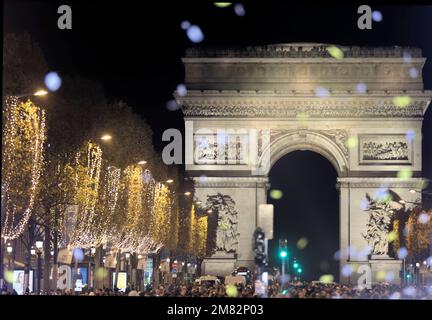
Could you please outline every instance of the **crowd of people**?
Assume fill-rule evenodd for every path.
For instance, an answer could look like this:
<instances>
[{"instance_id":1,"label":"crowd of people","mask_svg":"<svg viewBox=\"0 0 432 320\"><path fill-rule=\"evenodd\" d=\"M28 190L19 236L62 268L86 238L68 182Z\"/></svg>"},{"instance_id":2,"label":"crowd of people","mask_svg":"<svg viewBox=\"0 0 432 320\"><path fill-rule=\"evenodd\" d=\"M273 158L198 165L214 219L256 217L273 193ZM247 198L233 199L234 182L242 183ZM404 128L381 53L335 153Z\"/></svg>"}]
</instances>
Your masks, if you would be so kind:
<instances>
[{"instance_id":1,"label":"crowd of people","mask_svg":"<svg viewBox=\"0 0 432 320\"><path fill-rule=\"evenodd\" d=\"M266 296L272 298L296 298L303 299L307 298L318 299L432 299L432 287L403 287L384 283L375 285L370 288L362 288L350 285L344 285L336 283L306 282L297 281L288 283L283 286L276 282L269 285ZM94 296L132 296L155 297L226 297L250 298L263 296L256 291L253 284L230 286L215 283L213 284L195 284L161 285L156 288L148 287L140 291L132 287L127 287L124 292L116 289L91 289L80 292L73 293L71 289L65 290L58 290L42 293L46 295L71 295ZM10 292L3 290L1 294L15 294ZM36 293L27 292L28 296Z\"/></svg>"}]
</instances>

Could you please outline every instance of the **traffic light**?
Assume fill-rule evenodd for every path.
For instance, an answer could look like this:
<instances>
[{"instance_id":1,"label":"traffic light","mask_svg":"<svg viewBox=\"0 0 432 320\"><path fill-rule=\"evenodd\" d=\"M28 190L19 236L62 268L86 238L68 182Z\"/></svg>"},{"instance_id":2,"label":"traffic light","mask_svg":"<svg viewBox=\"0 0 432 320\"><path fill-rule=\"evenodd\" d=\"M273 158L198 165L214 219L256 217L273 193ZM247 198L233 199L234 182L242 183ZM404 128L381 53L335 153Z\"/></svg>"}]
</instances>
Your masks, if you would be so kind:
<instances>
[{"instance_id":1,"label":"traffic light","mask_svg":"<svg viewBox=\"0 0 432 320\"><path fill-rule=\"evenodd\" d=\"M285 259L288 257L287 240L288 239L280 239L279 242L279 254L280 258L284 260Z\"/></svg>"},{"instance_id":2,"label":"traffic light","mask_svg":"<svg viewBox=\"0 0 432 320\"><path fill-rule=\"evenodd\" d=\"M297 271L300 275L302 273L302 269L300 268L298 268Z\"/></svg>"},{"instance_id":3,"label":"traffic light","mask_svg":"<svg viewBox=\"0 0 432 320\"><path fill-rule=\"evenodd\" d=\"M297 269L299 266L298 262L295 260L294 259L293 265L294 269Z\"/></svg>"},{"instance_id":4,"label":"traffic light","mask_svg":"<svg viewBox=\"0 0 432 320\"><path fill-rule=\"evenodd\" d=\"M253 245L253 249L255 256L255 264L259 266L267 265L267 257L265 251L265 235L264 231L260 228L257 228L254 233L253 238L254 240Z\"/></svg>"}]
</instances>

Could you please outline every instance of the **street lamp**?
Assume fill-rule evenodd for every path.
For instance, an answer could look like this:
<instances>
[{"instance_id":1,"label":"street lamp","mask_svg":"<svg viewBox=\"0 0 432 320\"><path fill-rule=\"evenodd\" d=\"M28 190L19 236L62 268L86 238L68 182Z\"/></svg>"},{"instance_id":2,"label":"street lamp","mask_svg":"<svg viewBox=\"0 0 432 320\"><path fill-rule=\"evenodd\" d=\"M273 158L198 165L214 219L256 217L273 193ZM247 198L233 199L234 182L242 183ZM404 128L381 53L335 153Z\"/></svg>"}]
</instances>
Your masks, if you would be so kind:
<instances>
[{"instance_id":1,"label":"street lamp","mask_svg":"<svg viewBox=\"0 0 432 320\"><path fill-rule=\"evenodd\" d=\"M48 94L49 93L45 90L39 90L32 95L37 96L43 96Z\"/></svg>"},{"instance_id":2,"label":"street lamp","mask_svg":"<svg viewBox=\"0 0 432 320\"><path fill-rule=\"evenodd\" d=\"M39 240L34 244L36 245L37 263L37 274L38 272L37 281L37 293L39 296L41 289L40 291L41 283L41 274L42 270L41 263L41 258L43 245L43 241Z\"/></svg>"},{"instance_id":3,"label":"street lamp","mask_svg":"<svg viewBox=\"0 0 432 320\"><path fill-rule=\"evenodd\" d=\"M12 243L8 243L6 249L6 250L8 254L8 271L12 272L11 264L11 260L13 249L12 245L10 244ZM3 261L2 262L3 264Z\"/></svg>"},{"instance_id":4,"label":"street lamp","mask_svg":"<svg viewBox=\"0 0 432 320\"><path fill-rule=\"evenodd\" d=\"M7 248L7 253L10 254L13 252L13 248L11 244L9 243L8 242L7 246L6 250Z\"/></svg>"},{"instance_id":5,"label":"street lamp","mask_svg":"<svg viewBox=\"0 0 432 320\"><path fill-rule=\"evenodd\" d=\"M112 138L112 136L108 134L106 134L102 136L101 139L101 140L106 141L110 141Z\"/></svg>"},{"instance_id":6,"label":"street lamp","mask_svg":"<svg viewBox=\"0 0 432 320\"><path fill-rule=\"evenodd\" d=\"M169 179L165 181L167 182L166 183L170 184L174 182L174 180L173 179Z\"/></svg>"},{"instance_id":7,"label":"street lamp","mask_svg":"<svg viewBox=\"0 0 432 320\"><path fill-rule=\"evenodd\" d=\"M145 165L147 162L148 161L142 160L137 163L140 165Z\"/></svg>"},{"instance_id":8,"label":"street lamp","mask_svg":"<svg viewBox=\"0 0 432 320\"><path fill-rule=\"evenodd\" d=\"M190 196L191 194L192 193L188 191L183 194L186 196Z\"/></svg>"}]
</instances>

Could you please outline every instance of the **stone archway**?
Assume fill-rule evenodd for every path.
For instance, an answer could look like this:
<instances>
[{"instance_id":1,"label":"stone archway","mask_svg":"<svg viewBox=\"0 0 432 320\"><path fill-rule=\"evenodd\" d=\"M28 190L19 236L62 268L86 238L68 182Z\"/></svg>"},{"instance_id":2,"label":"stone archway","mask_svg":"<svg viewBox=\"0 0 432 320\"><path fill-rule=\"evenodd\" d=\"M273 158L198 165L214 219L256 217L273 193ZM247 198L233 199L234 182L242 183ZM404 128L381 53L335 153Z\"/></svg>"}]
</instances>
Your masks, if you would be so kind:
<instances>
[{"instance_id":1,"label":"stone archway","mask_svg":"<svg viewBox=\"0 0 432 320\"><path fill-rule=\"evenodd\" d=\"M342 282L355 283L363 268L370 268L374 282L377 269L395 273L394 282L398 282L401 261L389 257L380 246L388 226L378 226L375 243L370 231L371 213L363 207L364 197L379 194L383 189L389 190L407 201L418 201L417 195L409 192L410 188L417 188L422 181L421 154L421 128L423 115L429 105L432 93L424 90L421 76L413 80L407 71L413 66L421 70L425 61L419 49L395 47L378 48L340 47L344 54L344 59L337 60L328 55L325 44L288 44L220 50L190 49L183 60L186 72L187 95L176 97L184 112L186 133L186 170L195 177L197 199L209 205L208 199L218 194L229 199L233 207L225 214L234 215L229 232L237 240L227 248L221 245L218 252L204 261L204 273L224 275L231 273L235 266L253 266L251 237L257 225L257 215L259 204L267 203L268 169L282 156L290 151L303 149L317 152L327 158L337 170L340 195L340 235L341 265L350 264L354 272L348 277L341 277ZM406 50L413 57L409 66L402 56ZM356 92L356 86L360 82L368 89L364 92ZM388 212L382 208L372 213L388 217ZM357 254L372 244L372 254ZM399 106L397 97L404 97L405 105ZM400 171L410 173L401 178L397 175ZM217 134L220 129L225 131L222 135Z\"/></svg>"}]
</instances>

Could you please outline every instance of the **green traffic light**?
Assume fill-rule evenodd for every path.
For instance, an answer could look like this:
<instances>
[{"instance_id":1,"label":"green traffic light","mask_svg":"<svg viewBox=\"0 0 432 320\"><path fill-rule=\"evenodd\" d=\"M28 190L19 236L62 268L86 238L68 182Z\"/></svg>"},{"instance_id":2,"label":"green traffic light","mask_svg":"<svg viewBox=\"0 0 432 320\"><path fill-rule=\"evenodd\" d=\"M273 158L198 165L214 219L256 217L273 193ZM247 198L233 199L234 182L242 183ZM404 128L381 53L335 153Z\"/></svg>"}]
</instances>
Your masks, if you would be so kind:
<instances>
[{"instance_id":1,"label":"green traffic light","mask_svg":"<svg viewBox=\"0 0 432 320\"><path fill-rule=\"evenodd\" d=\"M285 251L281 251L280 254L281 259L282 258L286 258L287 256L287 252Z\"/></svg>"},{"instance_id":2,"label":"green traffic light","mask_svg":"<svg viewBox=\"0 0 432 320\"><path fill-rule=\"evenodd\" d=\"M296 271L298 271L298 273L302 273L302 269L300 268Z\"/></svg>"},{"instance_id":3,"label":"green traffic light","mask_svg":"<svg viewBox=\"0 0 432 320\"><path fill-rule=\"evenodd\" d=\"M293 266L294 268L298 268L298 263L294 263Z\"/></svg>"}]
</instances>

